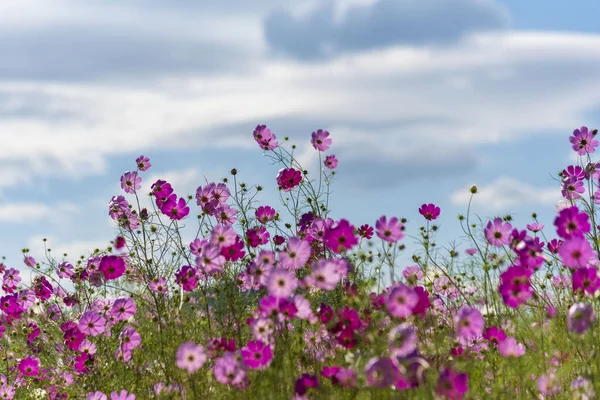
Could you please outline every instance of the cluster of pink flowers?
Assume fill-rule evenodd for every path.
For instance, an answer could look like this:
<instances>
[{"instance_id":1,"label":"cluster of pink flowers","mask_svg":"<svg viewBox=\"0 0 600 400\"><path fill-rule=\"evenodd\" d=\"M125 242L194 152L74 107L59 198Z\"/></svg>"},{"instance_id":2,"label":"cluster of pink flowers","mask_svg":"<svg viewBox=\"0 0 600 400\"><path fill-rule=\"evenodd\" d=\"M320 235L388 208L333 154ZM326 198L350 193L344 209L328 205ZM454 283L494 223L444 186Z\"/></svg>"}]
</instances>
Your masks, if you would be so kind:
<instances>
[{"instance_id":1,"label":"cluster of pink flowers","mask_svg":"<svg viewBox=\"0 0 600 400\"><path fill-rule=\"evenodd\" d=\"M41 388L48 399L127 400L158 397L199 398L203 396L252 398L264 394L265 387L278 387L282 398L301 400L363 394L372 397L434 396L447 399L498 397L493 383L502 375L505 393L548 398L564 391L572 398L595 398L593 351L580 351L576 346L593 345L596 310L594 303L600 292L598 231L594 204L600 204L600 164L587 161L598 145L597 132L581 126L569 139L584 165L570 165L559 174L565 203L558 207L554 223L557 238L549 238L535 215L522 231L508 215L465 227L470 246L463 250L434 246L441 208L429 202L417 209L424 222L419 231L425 252L413 254L412 262L395 275L396 258L405 249L411 223L407 218L383 215L370 224L354 225L346 218L331 219L318 186L265 125L258 125L252 135L264 153L283 164L272 186L294 195L293 204L285 204L293 219L289 224L275 207L259 203L246 185L229 189L226 179L196 188L197 235L185 241L179 222L189 216L191 205L161 178L150 186L151 210L139 207L143 173L152 166L147 156L136 158L136 171L125 172L120 179L124 195L113 196L108 205L109 214L120 230L108 249L97 250L88 258L39 262L25 248L22 262L33 274L29 281L16 269L0 264L3 294L0 298L0 348L6 364L0 368L0 399L20 399ZM333 146L329 131L318 129L310 135L310 143L320 156ZM330 170L338 167L336 155L326 155L323 165ZM327 186L334 174L319 165ZM556 331L567 338L562 342L548 338ZM514 364L518 379L511 380L508 374ZM383 268L390 268L390 280L382 277ZM532 372L522 377L525 364Z\"/></svg>"}]
</instances>

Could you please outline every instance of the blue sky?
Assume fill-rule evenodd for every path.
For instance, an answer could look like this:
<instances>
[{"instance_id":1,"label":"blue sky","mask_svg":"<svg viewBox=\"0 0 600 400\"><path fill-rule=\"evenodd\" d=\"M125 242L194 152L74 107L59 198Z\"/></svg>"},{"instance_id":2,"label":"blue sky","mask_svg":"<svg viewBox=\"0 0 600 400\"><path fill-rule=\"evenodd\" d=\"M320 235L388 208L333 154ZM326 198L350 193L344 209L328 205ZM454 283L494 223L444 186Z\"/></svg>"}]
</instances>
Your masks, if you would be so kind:
<instances>
[{"instance_id":1,"label":"blue sky","mask_svg":"<svg viewBox=\"0 0 600 400\"><path fill-rule=\"evenodd\" d=\"M372 223L381 215L408 217L408 233L416 234L421 221L416 209L423 203L434 202L442 207L440 245L460 235L456 214L466 211L467 188L475 182L481 189L472 210L484 218L511 212L523 228L533 210L550 226L560 191L549 175L575 161L567 138L577 126L600 126L600 34L596 20L600 7L596 1L386 0L273 0L167 1L31 0L4 0L0 5L0 252L11 266L21 266L20 248L28 247L40 258L44 236L56 253L76 254L107 245L115 232L106 211L111 195L120 194L119 178L141 153L150 157L154 167L143 176L148 184L160 176L171 180L178 194L191 193L207 179L218 180L235 166L244 181L265 186L264 203L276 204L275 167L270 165L251 138L256 124L267 124L278 137L288 136L298 145L302 161L316 169L316 152L308 145L311 131L329 129L340 164L332 202L335 217L345 217L355 224Z\"/></svg>"}]
</instances>

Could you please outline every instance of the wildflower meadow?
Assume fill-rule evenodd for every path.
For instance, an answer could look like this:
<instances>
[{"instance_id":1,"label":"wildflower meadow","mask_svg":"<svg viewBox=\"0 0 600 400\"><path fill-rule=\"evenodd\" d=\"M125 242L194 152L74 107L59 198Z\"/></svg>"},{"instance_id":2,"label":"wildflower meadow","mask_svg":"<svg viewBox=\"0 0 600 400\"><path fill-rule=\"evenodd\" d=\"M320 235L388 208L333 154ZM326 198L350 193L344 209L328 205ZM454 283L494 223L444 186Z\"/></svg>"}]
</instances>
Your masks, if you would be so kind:
<instances>
[{"instance_id":1,"label":"wildflower meadow","mask_svg":"<svg viewBox=\"0 0 600 400\"><path fill-rule=\"evenodd\" d=\"M449 215L426 199L418 210L403 210L359 226L350 215L334 221L329 206L338 168L345 164L335 156L335 136L322 128L305 136L319 156L319 169L305 170L294 155L295 145L287 138L279 138L264 124L252 132L257 148L273 166L273 177L267 187L243 183L235 168L222 181L201 183L194 196L181 193L166 180L145 181L148 169L160 175L160 167L143 155L131 161L131 169L120 177L122 191L107 201L107 214L114 220L115 232L104 249L90 249L88 254L55 257L47 247L45 259L34 259L29 249L23 249L23 265L0 265L2 280L0 339L0 399L83 399L87 400L204 399L593 399L600 395L600 325L596 319L599 309L600 224L596 206L600 203L600 162L594 161L597 131L581 126L563 141L578 155L578 164L565 166L556 178L563 191L552 226L543 226L534 213L526 226L514 226L510 216L482 218L470 212L471 203L462 215ZM459 226L464 234L455 248L436 241L440 221ZM258 200L260 191L279 191L280 204L263 204ZM477 185L470 188L471 202L477 202ZM32 273L29 285L21 276Z\"/></svg>"}]
</instances>

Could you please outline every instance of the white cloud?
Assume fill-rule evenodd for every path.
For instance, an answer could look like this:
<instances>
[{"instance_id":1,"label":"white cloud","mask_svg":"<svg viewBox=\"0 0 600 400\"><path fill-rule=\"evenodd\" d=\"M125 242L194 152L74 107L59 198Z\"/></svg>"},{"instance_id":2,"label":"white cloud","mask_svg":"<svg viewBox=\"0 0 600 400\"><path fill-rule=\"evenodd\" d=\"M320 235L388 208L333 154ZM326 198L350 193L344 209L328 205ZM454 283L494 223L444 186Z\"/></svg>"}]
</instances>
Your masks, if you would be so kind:
<instances>
[{"instance_id":1,"label":"white cloud","mask_svg":"<svg viewBox=\"0 0 600 400\"><path fill-rule=\"evenodd\" d=\"M255 123L288 118L335 121L334 127L323 127L331 131L337 147L343 148L346 156L362 155L366 151L392 160L410 153L427 151L431 143L444 147L461 148L520 139L524 135L551 130L573 131L573 121L581 121L585 112L600 105L600 70L594 67L600 60L600 35L513 32L501 34L474 36L460 45L447 49L391 48L348 55L327 62L310 64L264 59L261 68L209 77L168 75L162 79L149 81L145 87L96 83L0 82L0 96L6 96L19 104L34 105L40 114L0 118L0 138L3 143L0 166L24 164L23 174L39 176L68 174L72 176L104 173L109 156L164 148L255 147L250 135ZM247 124L248 140L238 140L239 130L215 136L216 129ZM54 120L43 115L58 111L69 117ZM39 95L49 100L39 103ZM5 186L17 181L11 178Z\"/></svg>"},{"instance_id":2,"label":"white cloud","mask_svg":"<svg viewBox=\"0 0 600 400\"><path fill-rule=\"evenodd\" d=\"M548 205L556 205L561 196L559 187L545 187L533 186L509 177L501 177L486 185L477 185L478 190L473 199L473 203L482 208L488 209L492 211L504 211L517 206ZM471 195L468 187L455 191L451 196L451 203L458 206L464 206L468 205Z\"/></svg>"},{"instance_id":3,"label":"white cloud","mask_svg":"<svg viewBox=\"0 0 600 400\"><path fill-rule=\"evenodd\" d=\"M79 207L72 203L65 202L54 205L49 205L44 203L24 202L18 203L0 203L0 222L7 223L30 223L42 220L64 223L66 219L71 217L75 214L79 212Z\"/></svg>"}]
</instances>

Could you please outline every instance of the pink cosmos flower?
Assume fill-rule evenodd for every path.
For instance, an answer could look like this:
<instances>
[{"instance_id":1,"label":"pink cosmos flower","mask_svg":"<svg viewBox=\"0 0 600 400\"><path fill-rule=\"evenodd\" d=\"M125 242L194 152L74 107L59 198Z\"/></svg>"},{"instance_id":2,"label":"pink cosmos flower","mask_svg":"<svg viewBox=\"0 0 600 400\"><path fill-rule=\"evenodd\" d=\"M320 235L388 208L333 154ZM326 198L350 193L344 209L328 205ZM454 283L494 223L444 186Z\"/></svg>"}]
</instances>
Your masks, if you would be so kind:
<instances>
[{"instance_id":1,"label":"pink cosmos flower","mask_svg":"<svg viewBox=\"0 0 600 400\"><path fill-rule=\"evenodd\" d=\"M263 150L273 150L279 145L274 134L272 134L271 130L264 125L257 125L253 133L253 135L255 140Z\"/></svg>"},{"instance_id":2,"label":"pink cosmos flower","mask_svg":"<svg viewBox=\"0 0 600 400\"><path fill-rule=\"evenodd\" d=\"M540 223L530 223L532 224L527 224L526 227L529 230L535 233L539 232L540 231L544 228L544 225Z\"/></svg>"},{"instance_id":3,"label":"pink cosmos flower","mask_svg":"<svg viewBox=\"0 0 600 400\"><path fill-rule=\"evenodd\" d=\"M237 211L233 208L226 204L224 204L214 209L214 215L218 223L225 225L230 225L234 224L237 220Z\"/></svg>"},{"instance_id":4,"label":"pink cosmos flower","mask_svg":"<svg viewBox=\"0 0 600 400\"><path fill-rule=\"evenodd\" d=\"M423 279L424 275L420 267L416 264L414 265L408 266L403 270L402 274L405 279L406 279L408 284L415 286L418 281Z\"/></svg>"},{"instance_id":5,"label":"pink cosmos flower","mask_svg":"<svg viewBox=\"0 0 600 400\"><path fill-rule=\"evenodd\" d=\"M251 341L247 343L246 347L241 349L241 354L243 358L243 363L252 369L262 369L267 368L273 356L272 351L270 345L266 344L259 340Z\"/></svg>"},{"instance_id":6,"label":"pink cosmos flower","mask_svg":"<svg viewBox=\"0 0 600 400\"><path fill-rule=\"evenodd\" d=\"M311 134L311 143L313 147L319 151L323 152L328 150L332 143L332 139L329 138L329 132L325 130L320 129Z\"/></svg>"},{"instance_id":7,"label":"pink cosmos flower","mask_svg":"<svg viewBox=\"0 0 600 400\"><path fill-rule=\"evenodd\" d=\"M424 204L419 208L419 212L425 219L430 221L434 220L438 218L440 214L440 208L434 205L434 204L428 203L430 204Z\"/></svg>"},{"instance_id":8,"label":"pink cosmos flower","mask_svg":"<svg viewBox=\"0 0 600 400\"><path fill-rule=\"evenodd\" d=\"M146 171L151 167L151 163L149 158L143 155L141 155L136 159L136 163L138 170L142 171Z\"/></svg>"},{"instance_id":9,"label":"pink cosmos flower","mask_svg":"<svg viewBox=\"0 0 600 400\"><path fill-rule=\"evenodd\" d=\"M551 372L548 374L544 374L539 377L537 381L537 387L540 393L540 397L546 398L547 397L551 397L561 392L561 387L556 376L555 372Z\"/></svg>"},{"instance_id":10,"label":"pink cosmos flower","mask_svg":"<svg viewBox=\"0 0 600 400\"><path fill-rule=\"evenodd\" d=\"M131 394L124 389L119 392L112 392L111 395L110 400L136 400L136 396L133 394Z\"/></svg>"},{"instance_id":11,"label":"pink cosmos flower","mask_svg":"<svg viewBox=\"0 0 600 400\"><path fill-rule=\"evenodd\" d=\"M463 306L456 317L455 320L456 331L459 336L465 338L474 338L482 336L485 324L483 317L478 309L466 306Z\"/></svg>"},{"instance_id":12,"label":"pink cosmos flower","mask_svg":"<svg viewBox=\"0 0 600 400\"><path fill-rule=\"evenodd\" d=\"M86 311L81 317L79 321L78 328L84 335L97 336L105 331L106 320L99 314L93 311Z\"/></svg>"},{"instance_id":13,"label":"pink cosmos flower","mask_svg":"<svg viewBox=\"0 0 600 400\"><path fill-rule=\"evenodd\" d=\"M298 281L294 273L282 268L276 268L271 271L267 279L267 289L269 294L277 298L286 298L292 295L292 294L298 285Z\"/></svg>"},{"instance_id":14,"label":"pink cosmos flower","mask_svg":"<svg viewBox=\"0 0 600 400\"><path fill-rule=\"evenodd\" d=\"M376 222L376 233L379 238L390 243L394 243L402 239L405 235L401 232L404 230L404 226L397 217L393 217L388 221L386 217L382 215Z\"/></svg>"},{"instance_id":15,"label":"pink cosmos flower","mask_svg":"<svg viewBox=\"0 0 600 400\"><path fill-rule=\"evenodd\" d=\"M201 368L205 363L207 359L203 346L196 344L192 342L186 342L181 345L177 351L176 358L176 363L177 367L187 370L190 374L195 372Z\"/></svg>"},{"instance_id":16,"label":"pink cosmos flower","mask_svg":"<svg viewBox=\"0 0 600 400\"><path fill-rule=\"evenodd\" d=\"M496 326L493 326L486 329L483 335L483 338L487 340L491 343L495 345L499 345L498 344L503 342L506 338L507 337L505 331L500 328Z\"/></svg>"},{"instance_id":17,"label":"pink cosmos flower","mask_svg":"<svg viewBox=\"0 0 600 400\"><path fill-rule=\"evenodd\" d=\"M290 237L288 240L287 247L284 251L278 252L278 255L281 266L288 269L298 269L303 268L309 259L310 258L311 250L310 244L305 240L295 237Z\"/></svg>"},{"instance_id":18,"label":"pink cosmos flower","mask_svg":"<svg viewBox=\"0 0 600 400\"><path fill-rule=\"evenodd\" d=\"M89 392L86 398L86 400L108 400L107 396L102 392L98 391L94 392Z\"/></svg>"},{"instance_id":19,"label":"pink cosmos flower","mask_svg":"<svg viewBox=\"0 0 600 400\"><path fill-rule=\"evenodd\" d=\"M152 291L163 294L166 293L167 289L167 282L165 278L163 277L159 277L161 278L156 278L153 280L149 282L149 286Z\"/></svg>"},{"instance_id":20,"label":"pink cosmos flower","mask_svg":"<svg viewBox=\"0 0 600 400\"><path fill-rule=\"evenodd\" d=\"M285 191L290 191L301 183L303 179L302 172L293 168L284 168L280 169L276 177L276 180L280 190Z\"/></svg>"},{"instance_id":21,"label":"pink cosmos flower","mask_svg":"<svg viewBox=\"0 0 600 400\"><path fill-rule=\"evenodd\" d=\"M238 361L235 353L227 352L224 355L216 360L213 370L215 378L220 383L233 386L242 384L247 378L247 374Z\"/></svg>"},{"instance_id":22,"label":"pink cosmos flower","mask_svg":"<svg viewBox=\"0 0 600 400\"><path fill-rule=\"evenodd\" d=\"M36 260L31 256L26 256L24 260L25 265L31 268L35 267L36 263Z\"/></svg>"},{"instance_id":23,"label":"pink cosmos flower","mask_svg":"<svg viewBox=\"0 0 600 400\"><path fill-rule=\"evenodd\" d=\"M67 278L72 276L73 274L73 265L65 261L58 263L56 272L59 277L62 278Z\"/></svg>"},{"instance_id":24,"label":"pink cosmos flower","mask_svg":"<svg viewBox=\"0 0 600 400\"><path fill-rule=\"evenodd\" d=\"M137 311L137 309L133 299L129 298L119 298L114 301L112 306L111 313L115 318L116 320L120 321L124 321L134 316Z\"/></svg>"},{"instance_id":25,"label":"pink cosmos flower","mask_svg":"<svg viewBox=\"0 0 600 400\"><path fill-rule=\"evenodd\" d=\"M450 368L446 368L440 373L436 389L436 393L441 396L445 396L448 400L462 400L468 390L468 376L464 373L458 373Z\"/></svg>"},{"instance_id":26,"label":"pink cosmos flower","mask_svg":"<svg viewBox=\"0 0 600 400\"><path fill-rule=\"evenodd\" d=\"M568 240L559 248L559 254L565 266L571 269L583 268L589 264L590 260L596 257L596 253L592 248L590 243L586 239L579 237L575 237Z\"/></svg>"},{"instance_id":27,"label":"pink cosmos flower","mask_svg":"<svg viewBox=\"0 0 600 400\"><path fill-rule=\"evenodd\" d=\"M570 200L578 200L585 191L583 180L579 180L575 177L567 177L569 178L564 178L562 183L561 190L561 194L565 199Z\"/></svg>"},{"instance_id":28,"label":"pink cosmos flower","mask_svg":"<svg viewBox=\"0 0 600 400\"><path fill-rule=\"evenodd\" d=\"M512 357L517 358L521 356L525 353L525 346L521 343L517 343L516 339L512 337L508 337L498 345L498 350L501 355L506 358Z\"/></svg>"},{"instance_id":29,"label":"pink cosmos flower","mask_svg":"<svg viewBox=\"0 0 600 400\"><path fill-rule=\"evenodd\" d=\"M328 168L333 170L334 169L338 166L338 160L335 155L331 154L331 155L326 156L324 160L324 166Z\"/></svg>"},{"instance_id":30,"label":"pink cosmos flower","mask_svg":"<svg viewBox=\"0 0 600 400\"><path fill-rule=\"evenodd\" d=\"M18 370L25 376L38 376L40 369L40 360L35 357L30 356L21 360L18 365Z\"/></svg>"},{"instance_id":31,"label":"pink cosmos flower","mask_svg":"<svg viewBox=\"0 0 600 400\"><path fill-rule=\"evenodd\" d=\"M304 279L309 285L328 291L334 290L342 278L342 276L339 272L339 268L334 261L322 259L324 260L319 260L313 264L311 275Z\"/></svg>"},{"instance_id":32,"label":"pink cosmos flower","mask_svg":"<svg viewBox=\"0 0 600 400\"><path fill-rule=\"evenodd\" d=\"M346 219L342 219L338 222L333 224L330 228L325 231L324 240L326 246L332 251L336 253L341 253L352 249L354 246L358 244L358 239L354 233L354 227Z\"/></svg>"},{"instance_id":33,"label":"pink cosmos flower","mask_svg":"<svg viewBox=\"0 0 600 400\"><path fill-rule=\"evenodd\" d=\"M582 155L588 154L594 152L599 143L598 141L594 140L595 135L597 131L589 131L586 126L582 126L582 127L573 131L573 136L569 137L569 140L572 145L573 150L577 152L577 154Z\"/></svg>"},{"instance_id":34,"label":"pink cosmos flower","mask_svg":"<svg viewBox=\"0 0 600 400\"><path fill-rule=\"evenodd\" d=\"M121 176L121 187L126 193L133 194L138 190L141 189L142 178L137 175L139 174L135 171L132 172L128 171Z\"/></svg>"},{"instance_id":35,"label":"pink cosmos flower","mask_svg":"<svg viewBox=\"0 0 600 400\"><path fill-rule=\"evenodd\" d=\"M511 224L507 222L503 222L502 218L497 217L493 221L489 221L484 229L484 233L488 242L493 246L500 247L505 244L510 244L510 235L512 228Z\"/></svg>"},{"instance_id":36,"label":"pink cosmos flower","mask_svg":"<svg viewBox=\"0 0 600 400\"><path fill-rule=\"evenodd\" d=\"M112 280L117 279L123 275L125 271L125 263L122 257L114 255L107 255L102 257L99 267L99 271L103 274L106 280Z\"/></svg>"},{"instance_id":37,"label":"pink cosmos flower","mask_svg":"<svg viewBox=\"0 0 600 400\"><path fill-rule=\"evenodd\" d=\"M400 283L392 289L386 301L386 305L388 310L392 316L400 318L405 318L411 315L415 306L416 306L419 300L419 297L413 288Z\"/></svg>"},{"instance_id":38,"label":"pink cosmos flower","mask_svg":"<svg viewBox=\"0 0 600 400\"><path fill-rule=\"evenodd\" d=\"M581 334L588 330L591 326L595 320L595 316L593 308L590 304L584 303L574 303L569 309L567 315L567 326L569 331Z\"/></svg>"},{"instance_id":39,"label":"pink cosmos flower","mask_svg":"<svg viewBox=\"0 0 600 400\"><path fill-rule=\"evenodd\" d=\"M130 352L141 344L141 336L134 328L128 327L123 329L119 336L120 343L120 347L123 352Z\"/></svg>"},{"instance_id":40,"label":"pink cosmos flower","mask_svg":"<svg viewBox=\"0 0 600 400\"><path fill-rule=\"evenodd\" d=\"M416 350L417 342L417 335L414 326L407 323L403 323L391 329L388 335L390 347L389 351L391 356L395 358L404 358Z\"/></svg>"},{"instance_id":41,"label":"pink cosmos flower","mask_svg":"<svg viewBox=\"0 0 600 400\"><path fill-rule=\"evenodd\" d=\"M197 265L206 273L209 274L217 273L222 271L226 260L221 254L221 250L219 247L212 244L204 246L200 255L196 260Z\"/></svg>"},{"instance_id":42,"label":"pink cosmos flower","mask_svg":"<svg viewBox=\"0 0 600 400\"><path fill-rule=\"evenodd\" d=\"M212 229L211 233L210 242L216 245L223 247L229 246L235 243L236 238L238 234L229 226L218 224Z\"/></svg>"},{"instance_id":43,"label":"pink cosmos flower","mask_svg":"<svg viewBox=\"0 0 600 400\"><path fill-rule=\"evenodd\" d=\"M0 399L9 400L13 399L15 395L15 388L11 385L7 385L7 383L3 383L0 387Z\"/></svg>"}]
</instances>

